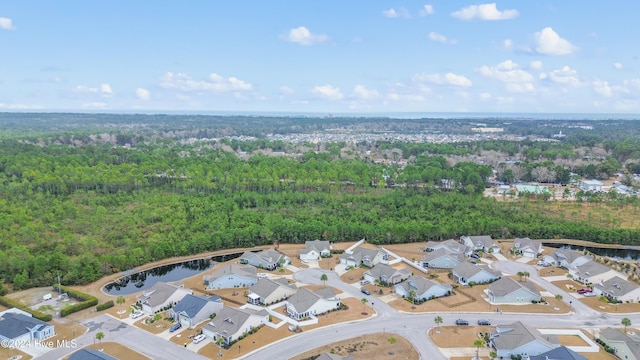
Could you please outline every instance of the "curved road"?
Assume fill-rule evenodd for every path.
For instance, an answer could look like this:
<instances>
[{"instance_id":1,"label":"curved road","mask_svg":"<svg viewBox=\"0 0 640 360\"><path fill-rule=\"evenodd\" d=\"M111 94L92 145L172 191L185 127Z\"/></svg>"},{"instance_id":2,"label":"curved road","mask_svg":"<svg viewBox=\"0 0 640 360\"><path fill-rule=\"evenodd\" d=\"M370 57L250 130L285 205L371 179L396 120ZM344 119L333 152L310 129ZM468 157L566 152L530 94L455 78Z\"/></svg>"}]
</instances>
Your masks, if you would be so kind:
<instances>
[{"instance_id":1,"label":"curved road","mask_svg":"<svg viewBox=\"0 0 640 360\"><path fill-rule=\"evenodd\" d=\"M493 323L508 323L519 321L534 327L588 328L619 327L623 317L630 317L629 314L615 315L597 312L580 302L568 293L539 277L535 268L529 265L508 261L503 261L492 264L495 268L506 274L515 274L520 271L530 272L530 280L540 285L549 291L562 294L565 302L571 301L573 311L569 314L560 315L509 313L435 313L413 314L401 313L380 300L370 297L369 304L373 301L377 316L363 320L329 326L297 334L257 350L242 358L250 360L275 359L288 359L301 353L332 343L366 334L392 332L404 337L413 344L422 359L447 359L430 340L426 333L435 325L434 320L435 315L441 316L445 325L454 323L457 318L464 318L474 324L479 319L487 318L489 314ZM296 281L309 284L321 284L320 277L323 273L328 276L327 284L357 298L363 296L358 288L341 281L335 272L316 268L300 270L293 275ZM636 319L632 319L632 323L640 323L640 316Z\"/></svg>"}]
</instances>

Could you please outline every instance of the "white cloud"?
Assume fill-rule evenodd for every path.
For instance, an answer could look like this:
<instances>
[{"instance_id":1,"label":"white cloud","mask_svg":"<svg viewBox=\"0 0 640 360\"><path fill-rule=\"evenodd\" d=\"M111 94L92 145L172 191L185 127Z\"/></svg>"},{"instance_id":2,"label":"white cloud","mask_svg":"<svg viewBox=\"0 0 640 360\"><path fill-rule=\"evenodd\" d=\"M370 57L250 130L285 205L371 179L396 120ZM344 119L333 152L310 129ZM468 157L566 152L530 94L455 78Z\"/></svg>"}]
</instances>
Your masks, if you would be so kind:
<instances>
[{"instance_id":1,"label":"white cloud","mask_svg":"<svg viewBox=\"0 0 640 360\"><path fill-rule=\"evenodd\" d=\"M285 95L289 95L294 93L295 92L294 89L291 88L287 86L281 86L279 90L280 94Z\"/></svg>"},{"instance_id":2,"label":"white cloud","mask_svg":"<svg viewBox=\"0 0 640 360\"><path fill-rule=\"evenodd\" d=\"M529 66L529 67L534 70L541 70L543 67L543 62L538 60L534 60L533 62L532 60Z\"/></svg>"},{"instance_id":3,"label":"white cloud","mask_svg":"<svg viewBox=\"0 0 640 360\"><path fill-rule=\"evenodd\" d=\"M16 28L14 27L12 23L12 19L3 17L0 17L0 29L7 30L15 30Z\"/></svg>"},{"instance_id":4,"label":"white cloud","mask_svg":"<svg viewBox=\"0 0 640 360\"><path fill-rule=\"evenodd\" d=\"M430 15L434 13L434 9L432 5L428 4L427 4L423 6L423 7L420 11L420 16L426 16Z\"/></svg>"},{"instance_id":5,"label":"white cloud","mask_svg":"<svg viewBox=\"0 0 640 360\"><path fill-rule=\"evenodd\" d=\"M567 40L562 38L550 27L546 27L539 32L535 32L534 36L536 44L536 51L541 54L548 55L566 55L574 52L578 49Z\"/></svg>"},{"instance_id":6,"label":"white cloud","mask_svg":"<svg viewBox=\"0 0 640 360\"><path fill-rule=\"evenodd\" d=\"M492 98L491 94L486 92L484 92L480 94L480 99L484 101L489 100Z\"/></svg>"},{"instance_id":7,"label":"white cloud","mask_svg":"<svg viewBox=\"0 0 640 360\"><path fill-rule=\"evenodd\" d=\"M461 9L450 14L455 18L466 21L475 20L489 21L500 20L507 20L516 18L520 13L515 9L500 11L496 8L496 3L487 3L489 4L473 5Z\"/></svg>"},{"instance_id":8,"label":"white cloud","mask_svg":"<svg viewBox=\"0 0 640 360\"><path fill-rule=\"evenodd\" d=\"M513 92L531 92L536 91L533 82L534 78L532 74L519 68L519 65L511 60L507 60L493 67L485 65L479 68L480 74L486 77L494 79L504 83L507 90Z\"/></svg>"},{"instance_id":9,"label":"white cloud","mask_svg":"<svg viewBox=\"0 0 640 360\"><path fill-rule=\"evenodd\" d=\"M328 38L325 34L314 34L309 31L305 26L301 26L297 28L290 29L289 33L284 37L287 41L300 44L305 46L327 42Z\"/></svg>"},{"instance_id":10,"label":"white cloud","mask_svg":"<svg viewBox=\"0 0 640 360\"><path fill-rule=\"evenodd\" d=\"M144 88L137 88L135 92L137 98L141 100L145 100L145 101L150 99L150 91Z\"/></svg>"},{"instance_id":11,"label":"white cloud","mask_svg":"<svg viewBox=\"0 0 640 360\"><path fill-rule=\"evenodd\" d=\"M383 10L382 12L383 16L387 17L388 18L400 18L398 17L408 18L410 17L410 13L404 8L403 9L402 7L397 10L393 8L391 8L387 10Z\"/></svg>"},{"instance_id":12,"label":"white cloud","mask_svg":"<svg viewBox=\"0 0 640 360\"><path fill-rule=\"evenodd\" d=\"M613 67L616 69L622 69L623 67L623 65L621 63L617 62L613 64Z\"/></svg>"},{"instance_id":13,"label":"white cloud","mask_svg":"<svg viewBox=\"0 0 640 360\"><path fill-rule=\"evenodd\" d=\"M451 44L456 44L458 40L452 39L448 39L445 35L435 32L431 32L427 35L430 40L442 43Z\"/></svg>"},{"instance_id":14,"label":"white cloud","mask_svg":"<svg viewBox=\"0 0 640 360\"><path fill-rule=\"evenodd\" d=\"M592 82L593 89L594 91L599 94L605 97L610 97L613 95L613 91L611 87L608 82L609 81L596 80Z\"/></svg>"},{"instance_id":15,"label":"white cloud","mask_svg":"<svg viewBox=\"0 0 640 360\"><path fill-rule=\"evenodd\" d=\"M551 71L548 75L548 79L552 82L565 85L569 85L575 87L580 86L580 82L577 76L577 72L568 66L562 67L564 68Z\"/></svg>"},{"instance_id":16,"label":"white cloud","mask_svg":"<svg viewBox=\"0 0 640 360\"><path fill-rule=\"evenodd\" d=\"M92 103L87 103L82 106L83 108L94 109L105 109L106 107L106 103L102 102L90 102Z\"/></svg>"},{"instance_id":17,"label":"white cloud","mask_svg":"<svg viewBox=\"0 0 640 360\"><path fill-rule=\"evenodd\" d=\"M466 77L462 75L458 75L453 73L446 73L445 75L437 74L417 74L412 77L413 81L418 83L423 82L439 85L450 85L454 86L467 88L472 86L472 82Z\"/></svg>"},{"instance_id":18,"label":"white cloud","mask_svg":"<svg viewBox=\"0 0 640 360\"><path fill-rule=\"evenodd\" d=\"M225 78L217 74L213 73L209 75L208 79L202 80L195 80L183 73L177 73L167 72L161 79L160 85L164 88L173 89L177 89L183 91L208 91L220 93L235 91L245 91L252 90L252 85L235 77Z\"/></svg>"},{"instance_id":19,"label":"white cloud","mask_svg":"<svg viewBox=\"0 0 640 360\"><path fill-rule=\"evenodd\" d=\"M356 85L353 90L353 93L354 97L364 100L369 100L377 98L379 95L378 91L374 89L372 90L367 89L367 88L362 85Z\"/></svg>"},{"instance_id":20,"label":"white cloud","mask_svg":"<svg viewBox=\"0 0 640 360\"><path fill-rule=\"evenodd\" d=\"M102 84L98 87L90 87L83 85L79 85L72 89L73 93L86 94L99 94L104 97L110 97L114 94L109 84Z\"/></svg>"},{"instance_id":21,"label":"white cloud","mask_svg":"<svg viewBox=\"0 0 640 360\"><path fill-rule=\"evenodd\" d=\"M104 95L105 96L109 97L113 95L113 92L109 84L101 84L100 87L100 93Z\"/></svg>"},{"instance_id":22,"label":"white cloud","mask_svg":"<svg viewBox=\"0 0 640 360\"><path fill-rule=\"evenodd\" d=\"M510 39L505 39L503 42L503 47L507 50L512 50L514 48L514 44L512 40Z\"/></svg>"},{"instance_id":23,"label":"white cloud","mask_svg":"<svg viewBox=\"0 0 640 360\"><path fill-rule=\"evenodd\" d=\"M310 91L314 94L321 97L331 100L340 100L344 97L339 88L335 87L331 85L327 84L328 85L316 86Z\"/></svg>"}]
</instances>

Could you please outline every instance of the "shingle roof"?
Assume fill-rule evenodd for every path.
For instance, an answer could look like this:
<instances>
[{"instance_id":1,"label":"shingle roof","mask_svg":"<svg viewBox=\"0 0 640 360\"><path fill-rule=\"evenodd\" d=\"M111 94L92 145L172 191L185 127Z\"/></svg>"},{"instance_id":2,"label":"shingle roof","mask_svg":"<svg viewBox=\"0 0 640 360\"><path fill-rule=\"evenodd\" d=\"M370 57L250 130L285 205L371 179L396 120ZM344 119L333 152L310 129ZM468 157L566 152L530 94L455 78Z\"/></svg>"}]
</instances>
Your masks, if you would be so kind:
<instances>
[{"instance_id":1,"label":"shingle roof","mask_svg":"<svg viewBox=\"0 0 640 360\"><path fill-rule=\"evenodd\" d=\"M514 349L536 340L546 345L552 350L558 342L555 336L543 335L538 331L527 326L521 322L518 321L511 324L496 326L496 329L491 331L491 336L497 349Z\"/></svg>"},{"instance_id":2,"label":"shingle roof","mask_svg":"<svg viewBox=\"0 0 640 360\"><path fill-rule=\"evenodd\" d=\"M139 301L153 307L163 304L172 295L178 290L178 287L174 285L162 282L158 282L148 290L138 297Z\"/></svg>"},{"instance_id":3,"label":"shingle roof","mask_svg":"<svg viewBox=\"0 0 640 360\"><path fill-rule=\"evenodd\" d=\"M232 274L253 279L257 279L257 270L255 267L248 265L234 264L230 264L221 268L214 272L210 275L204 276L204 280L211 282L216 280L222 277L227 275Z\"/></svg>"},{"instance_id":4,"label":"shingle roof","mask_svg":"<svg viewBox=\"0 0 640 360\"><path fill-rule=\"evenodd\" d=\"M73 353L67 360L119 360L112 356L100 351L92 349L83 348Z\"/></svg>"},{"instance_id":5,"label":"shingle roof","mask_svg":"<svg viewBox=\"0 0 640 360\"><path fill-rule=\"evenodd\" d=\"M207 323L204 327L219 334L223 334L226 336L231 336L240 330L251 315L256 314L260 315L262 314L266 315L267 313L263 310L257 311L249 309L240 309L229 307L224 307L211 322Z\"/></svg>"},{"instance_id":6,"label":"shingle roof","mask_svg":"<svg viewBox=\"0 0 640 360\"><path fill-rule=\"evenodd\" d=\"M405 268L405 269L398 270L388 265L379 263L381 264L376 264L373 268L369 269L366 273L375 278L378 279L383 276L387 278L391 278L394 274L398 273L405 276L409 276L411 274L411 270Z\"/></svg>"},{"instance_id":7,"label":"shingle roof","mask_svg":"<svg viewBox=\"0 0 640 360\"><path fill-rule=\"evenodd\" d=\"M317 360L353 360L353 356L343 356L335 354L333 354L325 352L325 353L320 354L316 359Z\"/></svg>"},{"instance_id":8,"label":"shingle roof","mask_svg":"<svg viewBox=\"0 0 640 360\"><path fill-rule=\"evenodd\" d=\"M6 312L0 319L0 335L1 335L9 339L13 339L30 332L29 329L44 328L52 325L38 319L19 313Z\"/></svg>"},{"instance_id":9,"label":"shingle roof","mask_svg":"<svg viewBox=\"0 0 640 360\"><path fill-rule=\"evenodd\" d=\"M421 295L434 286L438 286L448 287L451 291L451 286L447 284L441 284L430 280L418 275L413 275L404 282L397 285L402 287L406 292L415 291L417 295Z\"/></svg>"},{"instance_id":10,"label":"shingle roof","mask_svg":"<svg viewBox=\"0 0 640 360\"><path fill-rule=\"evenodd\" d=\"M598 275L603 274L611 270L610 268L606 266L591 260L581 265L576 266L576 273L585 277L589 277Z\"/></svg>"},{"instance_id":11,"label":"shingle roof","mask_svg":"<svg viewBox=\"0 0 640 360\"><path fill-rule=\"evenodd\" d=\"M553 349L541 354L537 355L533 355L529 357L529 360L588 360L587 358L579 354L565 346L560 346L560 347Z\"/></svg>"},{"instance_id":12,"label":"shingle roof","mask_svg":"<svg viewBox=\"0 0 640 360\"><path fill-rule=\"evenodd\" d=\"M458 261L458 262L462 262L464 261L464 257L465 256L460 253L452 253L442 248L441 248L428 253L424 255L423 260L423 262L429 262L437 259L444 256L447 256Z\"/></svg>"},{"instance_id":13,"label":"shingle roof","mask_svg":"<svg viewBox=\"0 0 640 360\"><path fill-rule=\"evenodd\" d=\"M298 287L294 284L290 284L286 278L284 278L273 280L265 278L261 278L254 285L249 288L249 291L258 295L263 298L266 298L279 288L279 287L284 286L294 290Z\"/></svg>"},{"instance_id":14,"label":"shingle roof","mask_svg":"<svg viewBox=\"0 0 640 360\"><path fill-rule=\"evenodd\" d=\"M527 237L528 238L516 238L514 241L514 247L515 247L521 250L528 249L529 249L536 252L540 252L542 245L540 242L537 242Z\"/></svg>"},{"instance_id":15,"label":"shingle roof","mask_svg":"<svg viewBox=\"0 0 640 360\"><path fill-rule=\"evenodd\" d=\"M475 265L468 262L463 262L453 269L453 273L460 277L469 278L483 271L485 271L497 277L501 277L501 274L485 265Z\"/></svg>"},{"instance_id":16,"label":"shingle roof","mask_svg":"<svg viewBox=\"0 0 640 360\"><path fill-rule=\"evenodd\" d=\"M313 250L317 251L319 253L326 249L326 250L330 250L331 246L329 241L314 240L312 241L306 241L305 244L305 248L299 251L300 254L305 254Z\"/></svg>"},{"instance_id":17,"label":"shingle roof","mask_svg":"<svg viewBox=\"0 0 640 360\"><path fill-rule=\"evenodd\" d=\"M300 288L297 293L291 296L286 302L293 307L297 313L302 313L306 312L309 308L321 299L328 299L335 296L335 292L329 287L325 287L314 292L306 288Z\"/></svg>"},{"instance_id":18,"label":"shingle roof","mask_svg":"<svg viewBox=\"0 0 640 360\"><path fill-rule=\"evenodd\" d=\"M620 341L625 343L629 348L633 354L636 358L640 358L640 342L637 338L633 338L624 333L618 329L614 329L609 327L600 331L600 337L612 341Z\"/></svg>"},{"instance_id":19,"label":"shingle roof","mask_svg":"<svg viewBox=\"0 0 640 360\"><path fill-rule=\"evenodd\" d=\"M221 298L217 295L207 298L205 297L188 294L180 301L173 307L173 311L177 314L183 312L190 318L194 317L210 302L221 302Z\"/></svg>"},{"instance_id":20,"label":"shingle roof","mask_svg":"<svg viewBox=\"0 0 640 360\"><path fill-rule=\"evenodd\" d=\"M622 296L639 288L637 285L633 284L622 278L617 276L598 284L594 284L594 288L597 288L606 293L617 297Z\"/></svg>"},{"instance_id":21,"label":"shingle roof","mask_svg":"<svg viewBox=\"0 0 640 360\"><path fill-rule=\"evenodd\" d=\"M525 289L530 292L540 297L540 292L536 289L534 284L530 282L518 282L508 277L502 277L502 278L494 282L489 285L489 290L496 296L505 296L514 292L519 289Z\"/></svg>"},{"instance_id":22,"label":"shingle roof","mask_svg":"<svg viewBox=\"0 0 640 360\"><path fill-rule=\"evenodd\" d=\"M426 243L425 249L429 249L444 248L448 250L453 253L464 253L469 250L467 246L453 239L449 239L445 241L430 241Z\"/></svg>"}]
</instances>

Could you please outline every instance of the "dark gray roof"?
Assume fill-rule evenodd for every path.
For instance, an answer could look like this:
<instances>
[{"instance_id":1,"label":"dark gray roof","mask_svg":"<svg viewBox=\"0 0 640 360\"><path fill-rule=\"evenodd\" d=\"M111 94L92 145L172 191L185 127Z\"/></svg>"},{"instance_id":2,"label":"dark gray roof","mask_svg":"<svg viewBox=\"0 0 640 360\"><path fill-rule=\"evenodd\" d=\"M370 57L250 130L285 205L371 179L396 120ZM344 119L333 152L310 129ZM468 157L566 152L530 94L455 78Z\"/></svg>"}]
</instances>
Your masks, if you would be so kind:
<instances>
[{"instance_id":1,"label":"dark gray roof","mask_svg":"<svg viewBox=\"0 0 640 360\"><path fill-rule=\"evenodd\" d=\"M378 279L383 276L390 278L396 274L401 275L403 277L407 277L411 275L411 270L405 268L400 270L398 270L390 266L385 264L379 263L374 266L373 268L369 269L366 273L375 278Z\"/></svg>"},{"instance_id":2,"label":"dark gray roof","mask_svg":"<svg viewBox=\"0 0 640 360\"><path fill-rule=\"evenodd\" d=\"M205 297L188 294L172 308L176 314L184 312L189 318L193 318L210 302L221 302L221 297L214 295L208 298Z\"/></svg>"},{"instance_id":3,"label":"dark gray roof","mask_svg":"<svg viewBox=\"0 0 640 360\"><path fill-rule=\"evenodd\" d=\"M98 350L90 349L83 348L73 353L67 360L119 360L112 356Z\"/></svg>"},{"instance_id":4,"label":"dark gray roof","mask_svg":"<svg viewBox=\"0 0 640 360\"><path fill-rule=\"evenodd\" d=\"M502 277L502 278L494 282L489 285L489 290L496 296L505 296L514 292L519 289L525 289L534 294L540 297L540 292L536 289L534 284L530 282L519 282L512 279L508 277Z\"/></svg>"},{"instance_id":5,"label":"dark gray roof","mask_svg":"<svg viewBox=\"0 0 640 360\"><path fill-rule=\"evenodd\" d=\"M143 292L143 294L138 297L139 301L152 307L154 307L162 304L168 299L177 291L179 287L174 285L162 282L158 282L148 290Z\"/></svg>"},{"instance_id":6,"label":"dark gray roof","mask_svg":"<svg viewBox=\"0 0 640 360\"><path fill-rule=\"evenodd\" d=\"M530 356L528 360L588 360L587 358L564 346L559 347L546 352L539 355Z\"/></svg>"},{"instance_id":7,"label":"dark gray roof","mask_svg":"<svg viewBox=\"0 0 640 360\"><path fill-rule=\"evenodd\" d=\"M610 268L606 266L591 260L583 264L576 267L576 273L585 277L589 277L603 274L611 270Z\"/></svg>"},{"instance_id":8,"label":"dark gray roof","mask_svg":"<svg viewBox=\"0 0 640 360\"><path fill-rule=\"evenodd\" d=\"M483 271L485 271L497 277L501 277L501 274L485 265L475 265L468 262L463 262L453 269L453 273L460 277L469 278Z\"/></svg>"},{"instance_id":9,"label":"dark gray roof","mask_svg":"<svg viewBox=\"0 0 640 360\"><path fill-rule=\"evenodd\" d=\"M353 360L353 357L351 356L343 356L335 354L333 354L325 352L325 353L320 354L318 358L315 360Z\"/></svg>"},{"instance_id":10,"label":"dark gray roof","mask_svg":"<svg viewBox=\"0 0 640 360\"><path fill-rule=\"evenodd\" d=\"M257 269L254 267L249 265L235 264L229 264L222 267L214 272L210 275L204 276L204 281L212 282L222 277L230 274L234 274L240 276L253 279L257 279Z\"/></svg>"},{"instance_id":11,"label":"dark gray roof","mask_svg":"<svg viewBox=\"0 0 640 360\"><path fill-rule=\"evenodd\" d=\"M279 288L282 286L286 287L292 290L296 290L297 286L294 284L290 284L286 278L282 278L274 280L269 279L265 278L261 278L254 285L249 288L249 291L258 295L263 298L266 298Z\"/></svg>"},{"instance_id":12,"label":"dark gray roof","mask_svg":"<svg viewBox=\"0 0 640 360\"><path fill-rule=\"evenodd\" d=\"M452 289L451 285L438 283L430 280L418 275L413 275L404 282L397 285L402 287L405 291L409 292L413 290L417 295L421 295L431 288L435 286L439 286L447 288L450 290Z\"/></svg>"},{"instance_id":13,"label":"dark gray roof","mask_svg":"<svg viewBox=\"0 0 640 360\"><path fill-rule=\"evenodd\" d=\"M468 251L469 247L453 239L449 239L445 241L430 241L426 243L425 249L434 249L444 248L450 252L459 253L464 253Z\"/></svg>"},{"instance_id":14,"label":"dark gray roof","mask_svg":"<svg viewBox=\"0 0 640 360\"><path fill-rule=\"evenodd\" d=\"M29 329L44 328L52 325L38 319L22 314L18 313L6 312L0 320L0 335L1 335L9 339L13 339L30 332Z\"/></svg>"},{"instance_id":15,"label":"dark gray roof","mask_svg":"<svg viewBox=\"0 0 640 360\"><path fill-rule=\"evenodd\" d=\"M491 336L497 349L514 349L527 344L535 340L551 349L555 348L558 343L557 339L553 336L545 335L534 329L530 328L521 322L518 321L511 324L503 325L499 325L491 332Z\"/></svg>"},{"instance_id":16,"label":"dark gray roof","mask_svg":"<svg viewBox=\"0 0 640 360\"><path fill-rule=\"evenodd\" d=\"M424 255L423 260L423 262L428 262L433 261L439 258L447 256L459 262L463 262L464 260L464 255L461 253L453 253L449 251L444 248L440 248L440 249L435 250Z\"/></svg>"}]
</instances>

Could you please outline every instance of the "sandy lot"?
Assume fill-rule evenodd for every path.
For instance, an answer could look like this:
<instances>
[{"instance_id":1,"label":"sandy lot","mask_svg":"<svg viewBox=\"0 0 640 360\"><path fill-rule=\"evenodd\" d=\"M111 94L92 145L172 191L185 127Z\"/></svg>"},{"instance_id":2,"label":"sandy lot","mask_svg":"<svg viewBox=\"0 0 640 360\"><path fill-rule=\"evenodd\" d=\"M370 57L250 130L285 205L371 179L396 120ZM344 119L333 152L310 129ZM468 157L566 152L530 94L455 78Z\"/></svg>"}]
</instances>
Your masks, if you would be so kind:
<instances>
[{"instance_id":1,"label":"sandy lot","mask_svg":"<svg viewBox=\"0 0 640 360\"><path fill-rule=\"evenodd\" d=\"M344 356L351 355L355 360L384 359L419 359L419 354L407 340L397 334L389 333L384 334L378 333L345 340L321 347L314 350L299 355L292 358L292 360L301 360L306 359L312 356L327 352Z\"/></svg>"}]
</instances>

